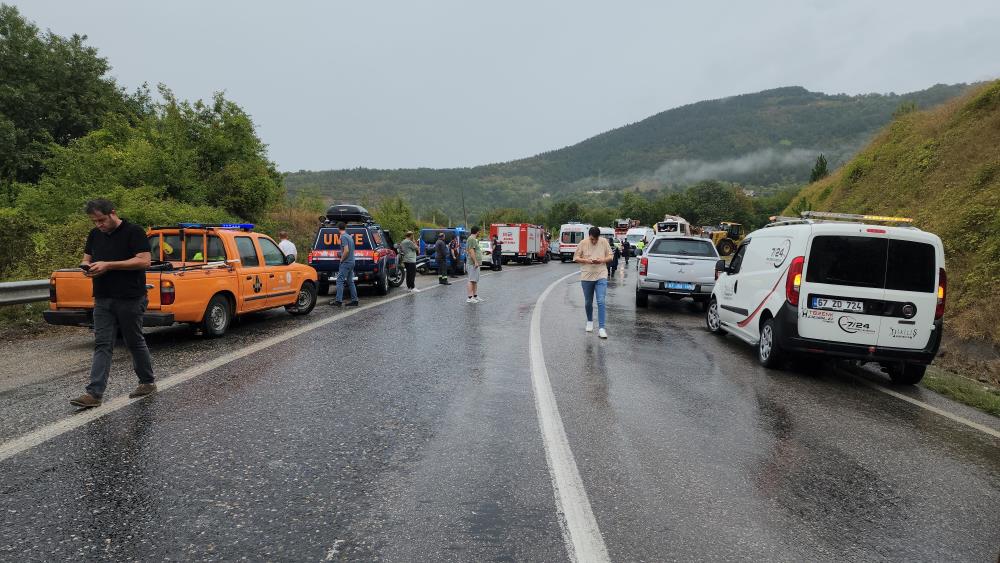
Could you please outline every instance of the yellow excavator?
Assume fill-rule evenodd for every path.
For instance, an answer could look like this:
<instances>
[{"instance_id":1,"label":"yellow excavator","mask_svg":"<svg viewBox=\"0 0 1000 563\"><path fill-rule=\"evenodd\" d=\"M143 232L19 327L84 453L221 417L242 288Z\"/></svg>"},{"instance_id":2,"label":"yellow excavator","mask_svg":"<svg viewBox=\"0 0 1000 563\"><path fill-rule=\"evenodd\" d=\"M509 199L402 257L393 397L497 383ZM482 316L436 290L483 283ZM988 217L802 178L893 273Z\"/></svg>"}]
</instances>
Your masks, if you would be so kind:
<instances>
[{"instance_id":1,"label":"yellow excavator","mask_svg":"<svg viewBox=\"0 0 1000 563\"><path fill-rule=\"evenodd\" d=\"M733 254L746 236L746 228L742 224L730 222L721 222L720 225L709 233L710 238L721 256L729 256Z\"/></svg>"}]
</instances>

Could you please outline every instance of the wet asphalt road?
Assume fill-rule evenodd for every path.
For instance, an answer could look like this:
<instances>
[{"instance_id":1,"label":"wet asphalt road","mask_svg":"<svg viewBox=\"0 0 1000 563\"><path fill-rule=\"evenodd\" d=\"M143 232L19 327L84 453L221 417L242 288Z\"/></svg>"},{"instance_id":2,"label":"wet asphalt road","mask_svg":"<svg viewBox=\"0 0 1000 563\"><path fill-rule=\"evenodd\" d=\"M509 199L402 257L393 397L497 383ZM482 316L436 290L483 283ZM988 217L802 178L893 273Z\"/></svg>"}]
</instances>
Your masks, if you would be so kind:
<instances>
[{"instance_id":1,"label":"wet asphalt road","mask_svg":"<svg viewBox=\"0 0 1000 563\"><path fill-rule=\"evenodd\" d=\"M565 561L567 556L532 392L527 326L540 292L573 269L573 265L507 266L502 273L482 276L482 305L464 303L464 280L366 310L253 353L0 461L0 560L214 560ZM690 303L653 298L647 311L633 306L634 269L613 280L609 293L609 340L583 332L582 293L574 276L557 285L546 301L541 316L545 363L569 443L610 559L617 561L700 560L995 561L1000 547L1000 440L863 386L837 368L807 364L779 373L757 367L752 349L731 337L719 338L704 332L702 317ZM83 334L46 341L48 351L22 366L26 383L0 391L0 442L75 416L65 400L80 392L87 374L90 340ZM253 316L220 341L201 339L182 327L155 331L148 337L161 378L339 312L322 305L309 317L295 319L280 311ZM997 429L997 422L928 392L915 389L907 393ZM107 397L124 395L135 383L125 356L118 356Z\"/></svg>"}]
</instances>

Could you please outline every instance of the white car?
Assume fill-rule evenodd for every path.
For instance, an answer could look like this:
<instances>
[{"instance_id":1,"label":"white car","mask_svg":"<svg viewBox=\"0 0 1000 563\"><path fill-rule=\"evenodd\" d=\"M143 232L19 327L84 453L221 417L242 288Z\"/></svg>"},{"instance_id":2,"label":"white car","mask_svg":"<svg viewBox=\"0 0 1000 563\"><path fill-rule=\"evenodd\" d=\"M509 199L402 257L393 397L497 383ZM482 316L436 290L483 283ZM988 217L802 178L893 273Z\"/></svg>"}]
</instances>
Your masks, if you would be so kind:
<instances>
[{"instance_id":1,"label":"white car","mask_svg":"<svg viewBox=\"0 0 1000 563\"><path fill-rule=\"evenodd\" d=\"M811 354L880 363L895 383L916 384L936 355L942 337L946 284L943 244L938 236L912 227L890 226L875 223L907 223L908 219L814 212L805 212L802 219L784 219L748 235L717 281L705 316L708 329L715 333L730 333L757 347L759 362L766 367L777 367L785 353Z\"/></svg>"},{"instance_id":2,"label":"white car","mask_svg":"<svg viewBox=\"0 0 1000 563\"><path fill-rule=\"evenodd\" d=\"M655 233L651 227L635 227L629 229L626 234L625 238L629 243L632 250L631 252L633 256L638 256L639 254L637 247L638 242L642 241L644 244L648 244L654 237Z\"/></svg>"},{"instance_id":3,"label":"white car","mask_svg":"<svg viewBox=\"0 0 1000 563\"><path fill-rule=\"evenodd\" d=\"M715 285L720 258L717 251L711 241L703 238L669 234L655 237L646 249L639 261L638 276L635 293L635 302L638 307L647 307L650 294L664 295L676 300L689 297L706 307Z\"/></svg>"},{"instance_id":4,"label":"white car","mask_svg":"<svg viewBox=\"0 0 1000 563\"><path fill-rule=\"evenodd\" d=\"M479 243L481 251L482 257L482 262L479 267L493 268L492 259L492 245L491 241L487 240L480 240Z\"/></svg>"}]
</instances>

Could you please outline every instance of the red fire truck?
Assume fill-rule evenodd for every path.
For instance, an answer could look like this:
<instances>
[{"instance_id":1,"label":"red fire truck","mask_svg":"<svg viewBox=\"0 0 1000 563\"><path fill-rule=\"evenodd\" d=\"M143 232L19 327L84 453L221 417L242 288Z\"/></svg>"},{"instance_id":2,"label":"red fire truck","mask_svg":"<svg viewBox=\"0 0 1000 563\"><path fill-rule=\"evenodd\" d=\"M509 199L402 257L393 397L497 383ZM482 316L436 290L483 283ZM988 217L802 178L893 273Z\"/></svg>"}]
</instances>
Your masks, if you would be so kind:
<instances>
[{"instance_id":1,"label":"red fire truck","mask_svg":"<svg viewBox=\"0 0 1000 563\"><path fill-rule=\"evenodd\" d=\"M529 264L536 260L545 263L549 262L548 243L543 227L526 223L518 224L491 224L490 229L490 242L495 237L499 237L502 248L502 263L506 264L510 261L516 261L525 264Z\"/></svg>"}]
</instances>

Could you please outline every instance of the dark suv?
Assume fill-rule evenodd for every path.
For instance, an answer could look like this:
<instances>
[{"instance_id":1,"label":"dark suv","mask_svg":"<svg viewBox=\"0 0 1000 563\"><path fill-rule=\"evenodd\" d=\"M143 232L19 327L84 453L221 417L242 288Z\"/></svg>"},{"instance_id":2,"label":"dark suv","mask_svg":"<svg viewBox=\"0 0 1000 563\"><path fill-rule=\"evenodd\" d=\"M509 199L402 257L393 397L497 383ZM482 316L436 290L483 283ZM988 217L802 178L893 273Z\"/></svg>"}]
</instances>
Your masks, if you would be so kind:
<instances>
[{"instance_id":1,"label":"dark suv","mask_svg":"<svg viewBox=\"0 0 1000 563\"><path fill-rule=\"evenodd\" d=\"M321 217L313 248L308 255L307 261L318 273L318 293L323 296L335 285L340 263L340 243L337 225L341 221L346 223L346 232L355 239L355 265L354 272L357 284L371 284L379 295L386 295L391 287L399 287L404 281L404 272L398 260L397 251L389 232L382 229L373 219L365 208L355 205L334 205L327 210L326 215Z\"/></svg>"}]
</instances>

